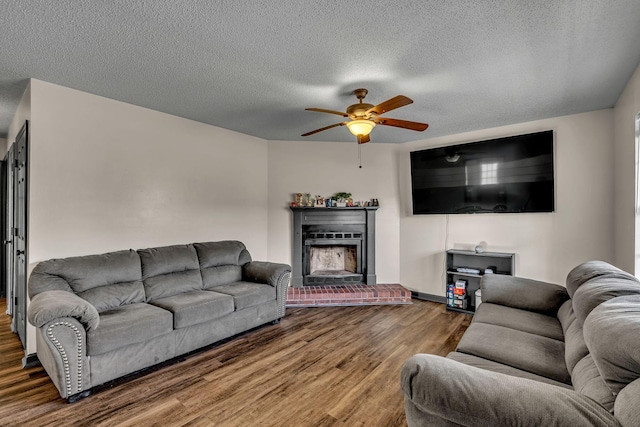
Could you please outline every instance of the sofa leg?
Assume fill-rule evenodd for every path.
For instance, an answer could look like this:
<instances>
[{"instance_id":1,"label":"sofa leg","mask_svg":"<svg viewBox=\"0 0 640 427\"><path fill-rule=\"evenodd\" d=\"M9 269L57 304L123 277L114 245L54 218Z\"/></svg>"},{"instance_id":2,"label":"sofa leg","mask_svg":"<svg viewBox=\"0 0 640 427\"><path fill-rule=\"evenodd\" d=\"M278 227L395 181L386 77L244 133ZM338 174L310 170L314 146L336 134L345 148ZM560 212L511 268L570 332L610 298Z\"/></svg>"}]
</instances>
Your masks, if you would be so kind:
<instances>
[{"instance_id":1,"label":"sofa leg","mask_svg":"<svg viewBox=\"0 0 640 427\"><path fill-rule=\"evenodd\" d=\"M279 324L281 319L282 318L279 318L274 320L270 323L273 325Z\"/></svg>"},{"instance_id":2,"label":"sofa leg","mask_svg":"<svg viewBox=\"0 0 640 427\"><path fill-rule=\"evenodd\" d=\"M80 392L67 397L67 399L66 399L68 403L74 403L89 396L91 394L91 390L87 390Z\"/></svg>"}]
</instances>

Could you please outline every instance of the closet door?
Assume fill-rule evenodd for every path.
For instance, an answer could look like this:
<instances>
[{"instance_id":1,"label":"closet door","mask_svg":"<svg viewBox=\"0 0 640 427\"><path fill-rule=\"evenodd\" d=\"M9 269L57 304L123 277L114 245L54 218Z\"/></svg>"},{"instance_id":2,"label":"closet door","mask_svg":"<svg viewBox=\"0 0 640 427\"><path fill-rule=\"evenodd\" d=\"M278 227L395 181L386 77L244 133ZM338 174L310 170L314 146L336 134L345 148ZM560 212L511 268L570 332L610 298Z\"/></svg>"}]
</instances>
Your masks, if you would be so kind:
<instances>
[{"instance_id":1,"label":"closet door","mask_svg":"<svg viewBox=\"0 0 640 427\"><path fill-rule=\"evenodd\" d=\"M28 123L27 121L17 136L14 146L13 219L13 263L14 313L13 320L15 329L23 345L26 349L26 327L27 317L26 313L27 283L27 215L28 143Z\"/></svg>"},{"instance_id":2,"label":"closet door","mask_svg":"<svg viewBox=\"0 0 640 427\"><path fill-rule=\"evenodd\" d=\"M3 237L4 251L3 250L5 267L3 279L6 292L7 315L13 316L14 300L13 259L14 261L13 240L13 235L14 231L13 222L13 193L14 171L14 146L12 143L5 157L5 180L4 217L5 219Z\"/></svg>"}]
</instances>

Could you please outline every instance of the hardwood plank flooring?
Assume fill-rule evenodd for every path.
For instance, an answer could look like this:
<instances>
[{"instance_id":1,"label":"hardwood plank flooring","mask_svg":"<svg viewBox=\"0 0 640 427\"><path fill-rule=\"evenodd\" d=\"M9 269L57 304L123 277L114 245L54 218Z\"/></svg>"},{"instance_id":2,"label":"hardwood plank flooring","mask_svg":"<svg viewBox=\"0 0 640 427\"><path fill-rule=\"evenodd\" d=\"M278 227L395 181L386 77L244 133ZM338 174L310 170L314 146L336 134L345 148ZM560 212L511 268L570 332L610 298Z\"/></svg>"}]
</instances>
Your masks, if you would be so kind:
<instances>
[{"instance_id":1,"label":"hardwood plank flooring","mask_svg":"<svg viewBox=\"0 0 640 427\"><path fill-rule=\"evenodd\" d=\"M414 299L412 305L305 308L287 309L287 314L278 325L268 325L246 333L173 364L102 388L87 398L73 404L61 399L42 367L21 369L22 348L18 339L10 330L10 316L0 315L0 426L152 426L406 426L402 394L399 383L400 368L406 359L416 353L446 354L454 349L471 320L470 316L445 311L444 305Z\"/></svg>"}]
</instances>

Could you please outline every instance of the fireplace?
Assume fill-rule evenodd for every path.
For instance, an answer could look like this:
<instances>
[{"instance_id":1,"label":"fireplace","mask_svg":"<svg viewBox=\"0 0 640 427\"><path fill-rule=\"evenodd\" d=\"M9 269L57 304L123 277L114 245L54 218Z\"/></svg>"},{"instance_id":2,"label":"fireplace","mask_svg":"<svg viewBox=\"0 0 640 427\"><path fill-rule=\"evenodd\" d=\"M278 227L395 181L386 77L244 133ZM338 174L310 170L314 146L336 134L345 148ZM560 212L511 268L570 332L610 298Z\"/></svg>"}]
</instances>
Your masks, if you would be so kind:
<instances>
[{"instance_id":1,"label":"fireplace","mask_svg":"<svg viewBox=\"0 0 640 427\"><path fill-rule=\"evenodd\" d=\"M358 262L359 254L358 246L354 245L330 245L326 246L318 245L309 245L309 275L314 276L341 275L348 275L357 273L360 271Z\"/></svg>"},{"instance_id":2,"label":"fireplace","mask_svg":"<svg viewBox=\"0 0 640 427\"><path fill-rule=\"evenodd\" d=\"M340 285L365 283L369 285L375 284L375 214L377 207L368 207L364 208L291 208L294 215L294 237L291 284L295 287L301 287L307 285Z\"/></svg>"}]
</instances>

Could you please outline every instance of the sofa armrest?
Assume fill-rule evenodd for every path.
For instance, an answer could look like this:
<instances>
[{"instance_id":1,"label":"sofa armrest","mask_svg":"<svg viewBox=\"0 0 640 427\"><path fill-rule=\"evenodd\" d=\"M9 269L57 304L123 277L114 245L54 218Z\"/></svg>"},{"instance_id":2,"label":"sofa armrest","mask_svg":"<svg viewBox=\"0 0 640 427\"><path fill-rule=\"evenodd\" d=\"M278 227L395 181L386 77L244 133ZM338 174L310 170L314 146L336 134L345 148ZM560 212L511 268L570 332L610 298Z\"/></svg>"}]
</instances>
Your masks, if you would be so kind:
<instances>
[{"instance_id":1,"label":"sofa armrest","mask_svg":"<svg viewBox=\"0 0 640 427\"><path fill-rule=\"evenodd\" d=\"M243 280L259 283L264 283L275 287L284 274L291 272L291 268L289 265L276 263L256 261L246 263L243 267Z\"/></svg>"},{"instance_id":2,"label":"sofa armrest","mask_svg":"<svg viewBox=\"0 0 640 427\"><path fill-rule=\"evenodd\" d=\"M28 319L31 324L39 328L56 319L69 318L75 318L82 324L86 331L90 331L96 329L99 323L99 315L95 307L85 300L73 293L60 290L44 291L36 295L31 300L28 310Z\"/></svg>"},{"instance_id":3,"label":"sofa armrest","mask_svg":"<svg viewBox=\"0 0 640 427\"><path fill-rule=\"evenodd\" d=\"M488 371L435 355L417 354L406 361L401 371L401 384L405 397L405 407L409 426L504 426L508 425L533 426L587 425L592 426L620 426L613 415L594 401L575 391L531 380Z\"/></svg>"},{"instance_id":4,"label":"sofa armrest","mask_svg":"<svg viewBox=\"0 0 640 427\"><path fill-rule=\"evenodd\" d=\"M276 288L276 295L278 306L278 318L282 318L285 314L287 293L291 272L291 268L289 265L276 263L256 261L252 261L243 265L243 280L252 282L268 284Z\"/></svg>"},{"instance_id":5,"label":"sofa armrest","mask_svg":"<svg viewBox=\"0 0 640 427\"><path fill-rule=\"evenodd\" d=\"M482 291L482 302L492 303L525 310L555 314L562 304L569 299L569 295L564 287L554 284L524 278L505 275L489 274L482 277L480 286Z\"/></svg>"},{"instance_id":6,"label":"sofa armrest","mask_svg":"<svg viewBox=\"0 0 640 427\"><path fill-rule=\"evenodd\" d=\"M76 318L68 317L64 318L57 318L44 324L36 330L37 355L39 360L59 392L60 396L71 402L87 394L90 387L90 367L88 361L86 341L86 330Z\"/></svg>"}]
</instances>

